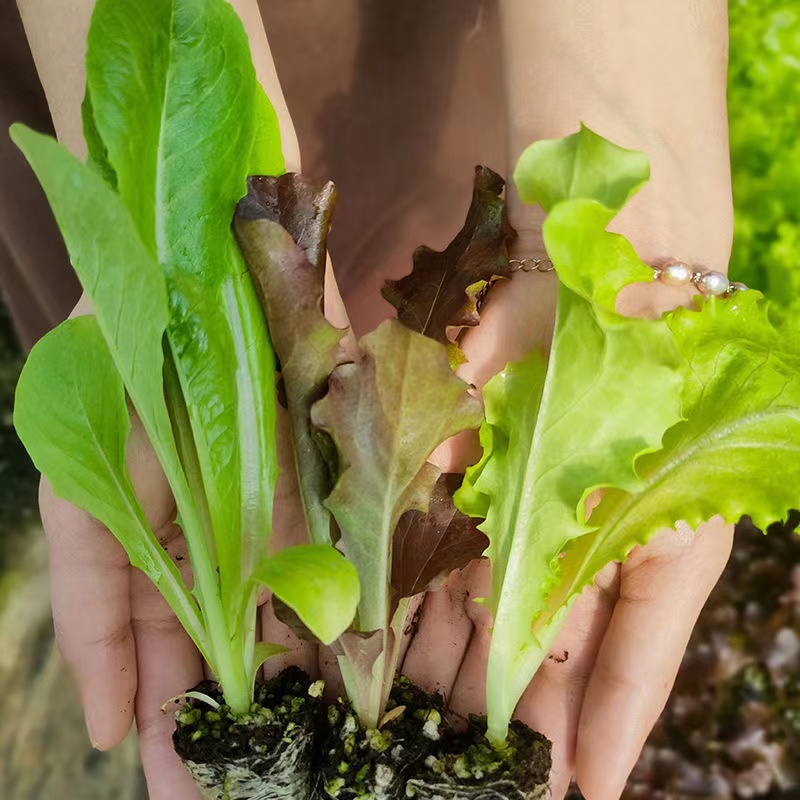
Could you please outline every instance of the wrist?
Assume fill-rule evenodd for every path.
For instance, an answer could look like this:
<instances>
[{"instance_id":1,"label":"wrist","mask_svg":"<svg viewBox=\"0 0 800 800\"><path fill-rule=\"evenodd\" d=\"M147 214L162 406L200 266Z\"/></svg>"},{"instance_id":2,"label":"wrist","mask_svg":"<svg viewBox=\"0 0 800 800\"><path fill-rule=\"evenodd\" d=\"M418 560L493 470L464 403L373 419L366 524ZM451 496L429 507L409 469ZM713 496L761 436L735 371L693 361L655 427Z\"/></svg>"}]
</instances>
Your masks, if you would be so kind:
<instances>
[{"instance_id":1,"label":"wrist","mask_svg":"<svg viewBox=\"0 0 800 800\"><path fill-rule=\"evenodd\" d=\"M727 21L725 0L665 3L655 0L642 0L634 4L594 4L579 0L532 0L528 3L500 0L508 135L508 174L512 172L520 153L534 140L558 138L576 132L581 122L619 145L645 152L651 164L651 179L611 224L611 229L628 237L644 261L654 264L672 256L724 274L730 255L733 221L726 110ZM513 257L540 256L542 211L521 204L513 186L507 188L509 220L520 233ZM679 302L690 293L658 286L658 294Z\"/></svg>"}]
</instances>

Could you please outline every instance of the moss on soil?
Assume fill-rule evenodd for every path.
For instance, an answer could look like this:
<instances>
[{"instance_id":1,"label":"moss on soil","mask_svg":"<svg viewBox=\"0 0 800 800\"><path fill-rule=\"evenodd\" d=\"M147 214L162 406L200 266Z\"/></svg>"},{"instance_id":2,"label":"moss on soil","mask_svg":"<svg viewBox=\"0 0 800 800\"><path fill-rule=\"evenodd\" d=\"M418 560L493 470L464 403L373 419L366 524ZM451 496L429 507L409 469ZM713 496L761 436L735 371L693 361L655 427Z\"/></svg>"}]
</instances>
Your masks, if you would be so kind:
<instances>
[{"instance_id":1,"label":"moss on soil","mask_svg":"<svg viewBox=\"0 0 800 800\"><path fill-rule=\"evenodd\" d=\"M444 702L441 695L428 695L402 677L396 681L387 707L386 722L379 730L362 728L350 705L341 699L327 708L327 729L321 741L318 767L319 781L318 792L319 796L345 800L356 798L402 798L406 796L406 781L411 771L434 751L440 739L450 731L444 718Z\"/></svg>"},{"instance_id":2,"label":"moss on soil","mask_svg":"<svg viewBox=\"0 0 800 800\"><path fill-rule=\"evenodd\" d=\"M485 737L486 718L472 717L467 731L442 741L434 755L429 756L408 784L407 796L430 799L439 798L487 798L517 800L535 800L549 796L549 777L551 766L551 743L547 738L518 721L512 721L505 747L501 750L492 747Z\"/></svg>"}]
</instances>

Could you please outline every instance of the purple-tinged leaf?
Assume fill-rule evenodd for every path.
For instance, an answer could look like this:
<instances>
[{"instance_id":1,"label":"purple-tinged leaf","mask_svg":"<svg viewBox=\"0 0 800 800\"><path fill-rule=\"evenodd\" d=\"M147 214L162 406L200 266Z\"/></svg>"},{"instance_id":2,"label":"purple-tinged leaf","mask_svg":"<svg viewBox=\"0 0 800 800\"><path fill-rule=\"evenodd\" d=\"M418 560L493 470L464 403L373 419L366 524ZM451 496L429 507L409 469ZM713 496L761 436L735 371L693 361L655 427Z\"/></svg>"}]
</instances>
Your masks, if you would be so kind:
<instances>
[{"instance_id":1,"label":"purple-tinged leaf","mask_svg":"<svg viewBox=\"0 0 800 800\"><path fill-rule=\"evenodd\" d=\"M326 504L335 517L341 531L340 547L357 567L363 588L357 627L363 631L385 629L389 622L389 610L392 538L401 516L410 508L426 510L439 472L427 459L439 444L462 430L478 427L482 419L482 403L470 394L468 385L451 373L445 347L389 319L359 341L361 355L356 362L339 366L330 377L328 394L313 406L312 421L331 434L339 453L342 472Z\"/></svg>"},{"instance_id":2,"label":"purple-tinged leaf","mask_svg":"<svg viewBox=\"0 0 800 800\"><path fill-rule=\"evenodd\" d=\"M479 521L462 513L453 504L452 495L460 487L463 475L448 473L440 476L434 489L427 513L412 509L403 514L395 531L393 541L392 586L398 597L407 597L437 588L436 584L454 570L463 568L473 560L481 557L489 545L488 537L477 529Z\"/></svg>"},{"instance_id":3,"label":"purple-tinged leaf","mask_svg":"<svg viewBox=\"0 0 800 800\"><path fill-rule=\"evenodd\" d=\"M488 167L478 166L475 171L473 195L464 226L444 251L439 252L423 246L414 251L412 272L399 280L386 282L381 294L397 309L398 319L409 328L450 346L451 365L464 359L454 342L461 328L477 326L480 320L480 308L486 292L494 281L511 275L507 246L517 235L508 222L502 197L504 180Z\"/></svg>"},{"instance_id":4,"label":"purple-tinged leaf","mask_svg":"<svg viewBox=\"0 0 800 800\"><path fill-rule=\"evenodd\" d=\"M322 503L331 491L336 469L331 464L332 448L324 435L315 429L310 420L310 408L326 391L328 377L336 366L348 360L341 343L347 331L337 329L326 320L323 311L324 275L327 234L335 195L333 184L316 182L297 174L287 174L278 178L255 177L248 180L248 194L238 205L234 227L254 280L280 365L289 411L297 472L311 541L317 544L331 543L330 514Z\"/></svg>"}]
</instances>

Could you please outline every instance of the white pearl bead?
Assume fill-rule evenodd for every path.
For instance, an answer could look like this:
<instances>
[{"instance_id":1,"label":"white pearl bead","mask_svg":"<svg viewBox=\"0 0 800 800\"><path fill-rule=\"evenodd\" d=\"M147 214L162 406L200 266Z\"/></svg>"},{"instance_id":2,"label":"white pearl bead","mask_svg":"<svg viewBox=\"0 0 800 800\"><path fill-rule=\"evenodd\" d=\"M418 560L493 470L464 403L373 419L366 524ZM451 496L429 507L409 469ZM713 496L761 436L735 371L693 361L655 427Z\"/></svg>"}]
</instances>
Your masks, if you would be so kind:
<instances>
[{"instance_id":1,"label":"white pearl bead","mask_svg":"<svg viewBox=\"0 0 800 800\"><path fill-rule=\"evenodd\" d=\"M699 290L705 295L718 296L725 294L728 290L730 286L730 282L726 276L718 272L710 271L703 275L698 285Z\"/></svg>"},{"instance_id":2,"label":"white pearl bead","mask_svg":"<svg viewBox=\"0 0 800 800\"><path fill-rule=\"evenodd\" d=\"M659 280L669 285L677 286L687 284L690 280L692 276L692 270L688 265L681 262L672 262L662 266L659 276Z\"/></svg>"}]
</instances>

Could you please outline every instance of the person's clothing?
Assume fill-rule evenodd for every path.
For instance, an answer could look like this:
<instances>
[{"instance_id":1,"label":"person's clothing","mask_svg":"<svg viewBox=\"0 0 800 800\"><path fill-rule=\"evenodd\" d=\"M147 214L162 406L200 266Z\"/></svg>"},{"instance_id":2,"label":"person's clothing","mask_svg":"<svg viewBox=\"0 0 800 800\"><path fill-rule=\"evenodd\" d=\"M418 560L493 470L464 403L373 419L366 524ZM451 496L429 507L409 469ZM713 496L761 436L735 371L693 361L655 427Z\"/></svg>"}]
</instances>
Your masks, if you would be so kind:
<instances>
[{"instance_id":1,"label":"person's clothing","mask_svg":"<svg viewBox=\"0 0 800 800\"><path fill-rule=\"evenodd\" d=\"M504 158L504 123L496 10L491 0L336 0L259 0L276 65L299 138L305 173L335 180L339 194L330 241L331 255L345 300L376 299L367 304L374 316L361 315L361 324L376 322L389 313L377 294L384 278L401 276L410 269L412 252L420 243L441 249L460 228L470 199L474 165L482 162L502 173ZM80 291L43 195L27 165L7 136L0 132L0 286L23 344L27 347L68 313ZM20 119L40 130L51 130L51 122L13 1L0 4L0 128Z\"/></svg>"},{"instance_id":2,"label":"person's clothing","mask_svg":"<svg viewBox=\"0 0 800 800\"><path fill-rule=\"evenodd\" d=\"M481 163L505 173L505 120L496 4L490 0L341 0L292 0L259 0L275 63L298 134L304 173L335 180L339 194L329 241L332 259L345 301L360 301L359 323L371 327L391 311L380 299L379 290L385 277L397 278L410 271L412 251L421 244L442 249L462 226L470 199L475 164Z\"/></svg>"},{"instance_id":3,"label":"person's clothing","mask_svg":"<svg viewBox=\"0 0 800 800\"><path fill-rule=\"evenodd\" d=\"M0 289L22 346L28 350L37 339L66 317L79 296L80 286L70 265L66 250L42 190L24 158L9 138L7 131L12 122L21 121L38 130L52 133L52 123L42 89L39 83L15 1L0 2Z\"/></svg>"}]
</instances>

